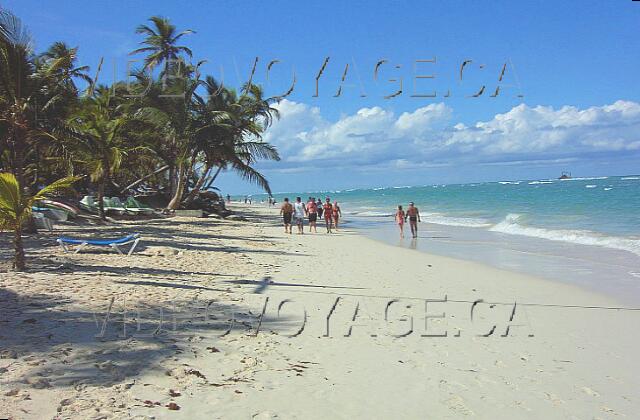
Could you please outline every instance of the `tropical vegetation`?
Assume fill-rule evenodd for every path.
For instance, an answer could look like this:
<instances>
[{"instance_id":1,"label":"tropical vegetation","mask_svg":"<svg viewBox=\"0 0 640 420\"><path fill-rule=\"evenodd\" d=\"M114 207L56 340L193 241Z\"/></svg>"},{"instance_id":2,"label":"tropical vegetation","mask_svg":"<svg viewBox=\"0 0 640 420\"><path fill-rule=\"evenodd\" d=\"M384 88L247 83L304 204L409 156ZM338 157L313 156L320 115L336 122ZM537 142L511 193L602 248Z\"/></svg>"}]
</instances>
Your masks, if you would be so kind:
<instances>
[{"instance_id":1,"label":"tropical vegetation","mask_svg":"<svg viewBox=\"0 0 640 420\"><path fill-rule=\"evenodd\" d=\"M237 91L224 86L211 76L200 73L203 62L192 62L193 51L182 43L195 31L188 29L180 31L166 18L155 15L134 31L142 37L140 47L130 53L143 61L141 67L135 71L133 80L104 85L98 83L102 62L90 77L89 67L78 64L78 48L57 41L42 53L35 53L33 38L19 18L8 10L0 8L0 229L14 231L15 269L22 270L25 265L21 234L30 217L31 207L37 200L73 185L79 192L96 195L100 218L106 219L103 198L107 195L127 196L142 187L157 192L167 212L191 205L201 192L213 189L221 171L231 170L270 193L269 181L254 167L259 160L280 160L277 150L263 139L264 133L279 115L274 105L277 98L266 98L261 87L250 82Z\"/></svg>"}]
</instances>

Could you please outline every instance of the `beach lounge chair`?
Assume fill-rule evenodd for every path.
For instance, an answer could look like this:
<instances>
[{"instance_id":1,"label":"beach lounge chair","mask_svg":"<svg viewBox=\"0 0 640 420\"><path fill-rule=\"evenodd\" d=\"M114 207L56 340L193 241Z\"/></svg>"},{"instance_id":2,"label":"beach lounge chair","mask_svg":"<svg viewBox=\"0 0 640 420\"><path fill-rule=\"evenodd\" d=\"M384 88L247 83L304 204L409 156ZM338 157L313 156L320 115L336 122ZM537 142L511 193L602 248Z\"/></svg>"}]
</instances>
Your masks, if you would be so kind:
<instances>
[{"instance_id":1,"label":"beach lounge chair","mask_svg":"<svg viewBox=\"0 0 640 420\"><path fill-rule=\"evenodd\" d=\"M141 203L133 197L129 196L124 204L125 209L134 213L135 214L151 215L155 212L152 208L146 205Z\"/></svg>"},{"instance_id":2,"label":"beach lounge chair","mask_svg":"<svg viewBox=\"0 0 640 420\"><path fill-rule=\"evenodd\" d=\"M98 206L97 205L93 196L84 196L80 201L79 203L81 208L91 213L96 214L99 212Z\"/></svg>"},{"instance_id":3,"label":"beach lounge chair","mask_svg":"<svg viewBox=\"0 0 640 420\"><path fill-rule=\"evenodd\" d=\"M133 234L124 237L111 239L78 239L63 237L58 238L57 241L64 251L65 252L70 252L69 245L77 245L78 247L73 253L77 253L87 245L96 246L108 246L112 248L121 255L125 255L120 248L120 246L132 243L133 244L126 255L130 257L140 240L139 234Z\"/></svg>"},{"instance_id":4,"label":"beach lounge chair","mask_svg":"<svg viewBox=\"0 0 640 420\"><path fill-rule=\"evenodd\" d=\"M113 197L110 201L111 205L116 208L122 208L127 214L134 215L145 215L152 214L154 210L142 208L135 206L130 206L128 201L124 203L117 197Z\"/></svg>"},{"instance_id":5,"label":"beach lounge chair","mask_svg":"<svg viewBox=\"0 0 640 420\"><path fill-rule=\"evenodd\" d=\"M105 197L103 198L104 208L105 212L110 213L114 213L117 215L124 215L126 212L126 210L120 201L119 198L115 197L113 198Z\"/></svg>"}]
</instances>

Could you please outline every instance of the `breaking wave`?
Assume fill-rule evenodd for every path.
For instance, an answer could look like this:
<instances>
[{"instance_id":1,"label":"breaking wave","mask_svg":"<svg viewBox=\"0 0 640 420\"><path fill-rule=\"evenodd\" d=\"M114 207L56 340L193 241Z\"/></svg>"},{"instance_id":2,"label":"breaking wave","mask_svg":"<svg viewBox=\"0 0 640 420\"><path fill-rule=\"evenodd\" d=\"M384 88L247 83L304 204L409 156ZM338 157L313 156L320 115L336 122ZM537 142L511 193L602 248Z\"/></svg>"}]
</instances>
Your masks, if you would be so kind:
<instances>
[{"instance_id":1,"label":"breaking wave","mask_svg":"<svg viewBox=\"0 0 640 420\"><path fill-rule=\"evenodd\" d=\"M640 239L601 235L595 232L583 230L554 230L528 226L521 224L521 215L517 214L508 214L504 220L489 229L491 231L539 238L556 241L562 241L576 244L598 246L614 249L628 251L640 256Z\"/></svg>"}]
</instances>

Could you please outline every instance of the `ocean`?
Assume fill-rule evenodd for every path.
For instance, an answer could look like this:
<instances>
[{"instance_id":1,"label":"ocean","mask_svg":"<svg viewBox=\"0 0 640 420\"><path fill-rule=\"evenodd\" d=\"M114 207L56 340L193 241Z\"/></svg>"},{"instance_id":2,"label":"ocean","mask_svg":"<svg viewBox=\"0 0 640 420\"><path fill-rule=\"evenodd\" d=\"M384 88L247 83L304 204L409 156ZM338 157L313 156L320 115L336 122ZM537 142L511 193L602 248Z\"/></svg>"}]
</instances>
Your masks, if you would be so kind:
<instances>
[{"instance_id":1,"label":"ocean","mask_svg":"<svg viewBox=\"0 0 640 420\"><path fill-rule=\"evenodd\" d=\"M437 254L481 262L498 267L576 284L612 295L627 302L640 303L640 175L633 176L585 177L581 178L529 180L373 188L273 194L280 203L284 197L329 197L339 202L348 224L379 240ZM393 217L397 205L407 206L411 200L418 207L423 221L418 240L400 240Z\"/></svg>"}]
</instances>

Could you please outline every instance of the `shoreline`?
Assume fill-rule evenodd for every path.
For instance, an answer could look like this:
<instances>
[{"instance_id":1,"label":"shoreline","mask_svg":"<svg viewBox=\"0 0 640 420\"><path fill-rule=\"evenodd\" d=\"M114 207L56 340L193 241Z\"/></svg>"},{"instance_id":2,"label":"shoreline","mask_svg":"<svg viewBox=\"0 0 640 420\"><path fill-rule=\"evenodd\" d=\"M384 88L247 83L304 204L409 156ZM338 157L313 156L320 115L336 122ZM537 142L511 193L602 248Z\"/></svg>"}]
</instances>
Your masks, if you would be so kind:
<instances>
[{"instance_id":1,"label":"shoreline","mask_svg":"<svg viewBox=\"0 0 640 420\"><path fill-rule=\"evenodd\" d=\"M396 224L388 218L379 218L351 216L358 220L355 224L355 229L361 230L365 236L389 245L412 249L429 254L442 256L465 261L470 261L496 268L564 284L574 285L582 289L613 298L627 305L636 306L640 303L640 282L635 281L639 275L635 262L640 263L640 257L628 251L618 250L592 245L580 245L526 236L506 234L475 227L445 225L424 221L419 226L420 235L416 242L407 237L408 226L405 226L405 239L400 241Z\"/></svg>"},{"instance_id":2,"label":"shoreline","mask_svg":"<svg viewBox=\"0 0 640 420\"><path fill-rule=\"evenodd\" d=\"M0 281L3 303L0 333L2 339L0 415L18 418L68 417L137 418L251 417L262 418L352 418L356 416L446 417L538 417L554 418L630 415L640 407L640 401L630 390L638 388L640 367L634 355L640 340L624 327L636 323L640 312L527 305L531 303L617 306L613 299L578 288L474 263L386 245L349 229L333 234L284 235L276 209L233 205L233 209L248 221L177 218L142 223L124 222L105 227L73 228L74 234L129 230L142 231L141 249L129 258L97 251L65 256L52 246L53 235L28 240L30 263L64 264L60 270L37 269L26 273L4 273ZM114 305L102 337L95 338L111 301ZM160 310L169 318L158 334Z\"/></svg>"},{"instance_id":3,"label":"shoreline","mask_svg":"<svg viewBox=\"0 0 640 420\"><path fill-rule=\"evenodd\" d=\"M394 249L403 249L416 251L428 258L442 259L446 264L455 265L463 263L470 264L489 270L496 270L535 282L543 282L548 286L556 285L566 287L580 293L591 296L596 300L601 300L610 304L615 307L630 307L629 302L613 294L604 292L569 281L563 281L534 274L529 272L501 267L490 263L479 261L471 257L453 256L446 252L425 249L411 242L429 241L434 238L421 236L426 232L430 234L448 229L469 229L463 227L447 226L426 222L421 223L418 241L411 241L408 223L405 227L405 239L395 241L391 236L398 235L397 227L394 222L386 221L375 227L371 226L363 226L359 223L344 219L353 218L352 214L342 218L345 226L339 232L357 235L363 239ZM279 211L277 207L269 208L259 204L246 205L241 203L232 203L232 206L247 211L252 211L267 215ZM324 226L318 225L318 235L325 235ZM305 218L305 234L308 234L308 222ZM295 231L291 236L298 237ZM551 255L542 255L543 258ZM282 221L278 216L278 222ZM528 236L525 240L531 240ZM309 234L310 237L316 234Z\"/></svg>"}]
</instances>

